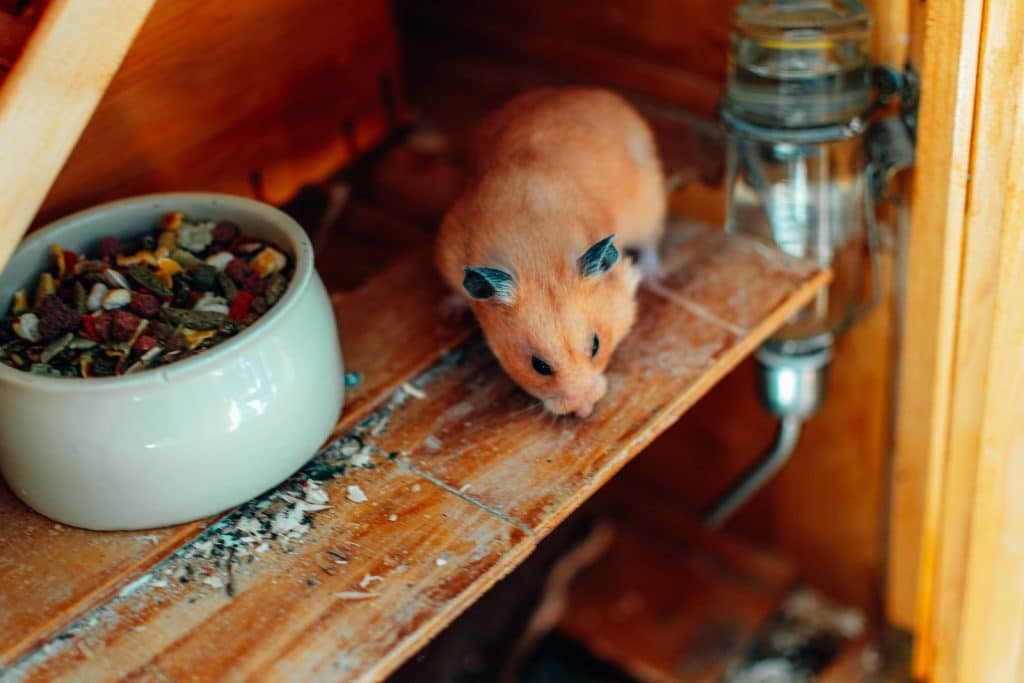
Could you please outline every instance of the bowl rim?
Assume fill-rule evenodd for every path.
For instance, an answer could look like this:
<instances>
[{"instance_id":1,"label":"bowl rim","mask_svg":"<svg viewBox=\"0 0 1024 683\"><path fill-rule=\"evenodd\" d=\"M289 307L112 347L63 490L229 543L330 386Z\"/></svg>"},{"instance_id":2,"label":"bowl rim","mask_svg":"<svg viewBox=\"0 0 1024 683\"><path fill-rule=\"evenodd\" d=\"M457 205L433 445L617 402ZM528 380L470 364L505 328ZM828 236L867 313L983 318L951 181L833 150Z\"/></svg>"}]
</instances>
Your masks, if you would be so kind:
<instances>
[{"instance_id":1,"label":"bowl rim","mask_svg":"<svg viewBox=\"0 0 1024 683\"><path fill-rule=\"evenodd\" d=\"M9 260L8 266L22 253L39 242L50 240L52 234L87 217L151 202L199 201L213 205L230 205L261 214L290 240L295 264L295 271L282 298L253 324L238 334L195 356L130 375L97 378L57 377L35 374L0 363L0 383L17 384L34 389L62 392L103 391L165 383L207 370L254 342L261 332L287 315L297 305L315 273L312 244L304 229L290 216L274 206L259 200L227 193L197 191L144 193L106 202L75 212L48 224L23 239Z\"/></svg>"}]
</instances>

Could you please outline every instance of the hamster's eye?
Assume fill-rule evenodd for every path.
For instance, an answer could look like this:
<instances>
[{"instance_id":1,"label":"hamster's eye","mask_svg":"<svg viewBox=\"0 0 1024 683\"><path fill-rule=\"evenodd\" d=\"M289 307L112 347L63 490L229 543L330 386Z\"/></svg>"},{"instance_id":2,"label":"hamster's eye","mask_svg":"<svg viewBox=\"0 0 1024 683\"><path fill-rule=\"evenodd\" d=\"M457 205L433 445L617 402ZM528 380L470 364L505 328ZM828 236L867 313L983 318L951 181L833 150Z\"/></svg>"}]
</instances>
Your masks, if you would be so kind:
<instances>
[{"instance_id":1,"label":"hamster's eye","mask_svg":"<svg viewBox=\"0 0 1024 683\"><path fill-rule=\"evenodd\" d=\"M544 361L534 355L531 360L533 369L539 374L543 376L551 376L553 372L552 368Z\"/></svg>"},{"instance_id":2,"label":"hamster's eye","mask_svg":"<svg viewBox=\"0 0 1024 683\"><path fill-rule=\"evenodd\" d=\"M596 357L600 347L600 341L598 335L595 333L593 336L591 355L592 358Z\"/></svg>"}]
</instances>

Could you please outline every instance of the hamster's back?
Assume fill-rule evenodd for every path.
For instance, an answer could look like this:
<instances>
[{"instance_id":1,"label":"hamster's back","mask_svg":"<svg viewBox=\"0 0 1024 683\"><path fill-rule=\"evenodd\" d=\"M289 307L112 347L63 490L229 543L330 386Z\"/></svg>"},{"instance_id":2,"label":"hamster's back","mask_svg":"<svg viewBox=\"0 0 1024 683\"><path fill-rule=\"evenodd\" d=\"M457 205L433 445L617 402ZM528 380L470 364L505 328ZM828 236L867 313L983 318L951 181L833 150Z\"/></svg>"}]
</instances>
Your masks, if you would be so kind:
<instances>
[{"instance_id":1,"label":"hamster's back","mask_svg":"<svg viewBox=\"0 0 1024 683\"><path fill-rule=\"evenodd\" d=\"M518 95L479 123L471 140L470 159L471 170L478 175L508 163L552 165L578 170L588 168L613 166L626 163L660 170L654 142L647 124L623 98L607 90L591 88L545 88Z\"/></svg>"}]
</instances>

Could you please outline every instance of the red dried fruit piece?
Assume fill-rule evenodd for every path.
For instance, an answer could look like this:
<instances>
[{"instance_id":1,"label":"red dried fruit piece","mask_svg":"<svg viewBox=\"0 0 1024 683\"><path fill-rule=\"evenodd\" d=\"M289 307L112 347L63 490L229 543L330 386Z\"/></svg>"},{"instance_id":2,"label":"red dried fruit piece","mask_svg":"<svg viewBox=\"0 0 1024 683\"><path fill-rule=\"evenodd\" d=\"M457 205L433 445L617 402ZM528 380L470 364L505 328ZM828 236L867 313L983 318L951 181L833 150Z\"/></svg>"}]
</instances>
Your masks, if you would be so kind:
<instances>
[{"instance_id":1,"label":"red dried fruit piece","mask_svg":"<svg viewBox=\"0 0 1024 683\"><path fill-rule=\"evenodd\" d=\"M67 332L72 332L77 330L80 324L80 317L77 310L67 305L57 295L48 295L35 311L38 321L38 332L42 340L49 340Z\"/></svg>"},{"instance_id":2,"label":"red dried fruit piece","mask_svg":"<svg viewBox=\"0 0 1024 683\"><path fill-rule=\"evenodd\" d=\"M134 313L140 316L149 318L155 316L160 310L161 305L159 299L152 294L140 292L133 292L131 298L129 305L129 309Z\"/></svg>"},{"instance_id":3,"label":"red dried fruit piece","mask_svg":"<svg viewBox=\"0 0 1024 683\"><path fill-rule=\"evenodd\" d=\"M85 315L80 318L81 329L83 336L94 341L99 341L100 339L96 328L95 321L96 319L90 315Z\"/></svg>"},{"instance_id":4,"label":"red dried fruit piece","mask_svg":"<svg viewBox=\"0 0 1024 683\"><path fill-rule=\"evenodd\" d=\"M243 290L253 293L255 295L262 295L266 289L266 281L262 278L254 273L245 279L241 286Z\"/></svg>"},{"instance_id":5,"label":"red dried fruit piece","mask_svg":"<svg viewBox=\"0 0 1024 683\"><path fill-rule=\"evenodd\" d=\"M110 335L112 322L112 313L106 312L98 316L93 318L93 328L99 340L105 341L110 339Z\"/></svg>"},{"instance_id":6,"label":"red dried fruit piece","mask_svg":"<svg viewBox=\"0 0 1024 683\"><path fill-rule=\"evenodd\" d=\"M242 258L235 258L226 265L225 272L234 282L240 286L244 286L245 280L254 274L248 264Z\"/></svg>"},{"instance_id":7,"label":"red dried fruit piece","mask_svg":"<svg viewBox=\"0 0 1024 683\"><path fill-rule=\"evenodd\" d=\"M212 232L213 239L216 243L223 244L227 244L233 241L239 235L239 229L237 225L230 221L222 220L215 227Z\"/></svg>"},{"instance_id":8,"label":"red dried fruit piece","mask_svg":"<svg viewBox=\"0 0 1024 683\"><path fill-rule=\"evenodd\" d=\"M117 341L127 341L131 339L141 321L139 317L130 312L120 309L113 312L111 317L110 334L113 339Z\"/></svg>"},{"instance_id":9,"label":"red dried fruit piece","mask_svg":"<svg viewBox=\"0 0 1024 683\"><path fill-rule=\"evenodd\" d=\"M260 295L264 293L266 289L266 281L253 271L248 264L242 258L235 258L226 266L225 271L232 280L242 289L250 292L255 295Z\"/></svg>"},{"instance_id":10,"label":"red dried fruit piece","mask_svg":"<svg viewBox=\"0 0 1024 683\"><path fill-rule=\"evenodd\" d=\"M121 248L120 241L115 237L109 236L100 240L99 244L96 250L97 254L100 258L107 258L112 259L120 252Z\"/></svg>"},{"instance_id":11,"label":"red dried fruit piece","mask_svg":"<svg viewBox=\"0 0 1024 683\"><path fill-rule=\"evenodd\" d=\"M152 336L158 339L162 338L169 334L172 330L172 328L159 320L151 320L146 331L149 336Z\"/></svg>"},{"instance_id":12,"label":"red dried fruit piece","mask_svg":"<svg viewBox=\"0 0 1024 683\"><path fill-rule=\"evenodd\" d=\"M63 252L65 263L65 272L68 273L73 274L79 258L76 253L65 249Z\"/></svg>"},{"instance_id":13,"label":"red dried fruit piece","mask_svg":"<svg viewBox=\"0 0 1024 683\"><path fill-rule=\"evenodd\" d=\"M157 341L154 337L144 334L139 337L132 346L133 353L140 356L151 350L153 348L157 346Z\"/></svg>"},{"instance_id":14,"label":"red dried fruit piece","mask_svg":"<svg viewBox=\"0 0 1024 683\"><path fill-rule=\"evenodd\" d=\"M250 292L242 290L237 294L229 309L229 315L231 319L238 321L242 320L248 312L254 297Z\"/></svg>"}]
</instances>

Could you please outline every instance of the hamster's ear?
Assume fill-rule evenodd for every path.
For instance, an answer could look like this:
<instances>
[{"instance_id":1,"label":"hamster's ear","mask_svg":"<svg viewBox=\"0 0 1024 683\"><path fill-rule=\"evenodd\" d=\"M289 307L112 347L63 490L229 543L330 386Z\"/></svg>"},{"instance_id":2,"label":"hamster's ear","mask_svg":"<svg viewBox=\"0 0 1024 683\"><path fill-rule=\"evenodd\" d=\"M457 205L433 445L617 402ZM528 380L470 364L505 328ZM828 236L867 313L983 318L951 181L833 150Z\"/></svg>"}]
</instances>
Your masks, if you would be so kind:
<instances>
[{"instance_id":1,"label":"hamster's ear","mask_svg":"<svg viewBox=\"0 0 1024 683\"><path fill-rule=\"evenodd\" d=\"M614 234L599 241L586 250L577 261L580 274L586 277L600 275L609 271L619 259L619 252L613 243Z\"/></svg>"},{"instance_id":2,"label":"hamster's ear","mask_svg":"<svg viewBox=\"0 0 1024 683\"><path fill-rule=\"evenodd\" d=\"M470 296L479 300L489 300L495 303L505 305L510 304L515 300L516 290L516 284L512 275L500 269L483 267L468 267L464 267L465 276L463 282L463 287Z\"/></svg>"}]
</instances>

